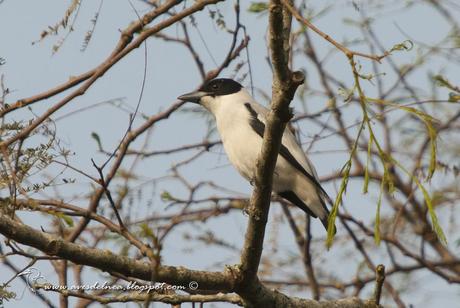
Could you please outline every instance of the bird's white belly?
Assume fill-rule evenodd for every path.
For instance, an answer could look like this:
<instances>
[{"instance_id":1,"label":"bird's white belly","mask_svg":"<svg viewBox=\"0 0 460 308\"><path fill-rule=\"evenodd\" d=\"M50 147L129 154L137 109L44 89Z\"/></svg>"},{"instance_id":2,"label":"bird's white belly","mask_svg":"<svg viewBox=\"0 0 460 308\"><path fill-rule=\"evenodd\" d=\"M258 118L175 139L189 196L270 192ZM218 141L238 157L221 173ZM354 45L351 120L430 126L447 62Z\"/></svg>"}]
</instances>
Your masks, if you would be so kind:
<instances>
[{"instance_id":1,"label":"bird's white belly","mask_svg":"<svg viewBox=\"0 0 460 308\"><path fill-rule=\"evenodd\" d=\"M234 128L221 135L224 148L230 161L241 175L245 178L250 181L253 179L254 175L256 160L261 148L261 138L254 132L241 126L235 125Z\"/></svg>"},{"instance_id":2,"label":"bird's white belly","mask_svg":"<svg viewBox=\"0 0 460 308\"><path fill-rule=\"evenodd\" d=\"M234 125L232 130L225 130L225 134L221 134L221 136L224 148L230 161L242 176L252 183L254 178L257 158L261 151L262 142L262 138L253 131L249 126L243 125ZM290 189L295 179L295 170L285 159L279 156L276 165L273 180L273 191L280 192Z\"/></svg>"}]
</instances>

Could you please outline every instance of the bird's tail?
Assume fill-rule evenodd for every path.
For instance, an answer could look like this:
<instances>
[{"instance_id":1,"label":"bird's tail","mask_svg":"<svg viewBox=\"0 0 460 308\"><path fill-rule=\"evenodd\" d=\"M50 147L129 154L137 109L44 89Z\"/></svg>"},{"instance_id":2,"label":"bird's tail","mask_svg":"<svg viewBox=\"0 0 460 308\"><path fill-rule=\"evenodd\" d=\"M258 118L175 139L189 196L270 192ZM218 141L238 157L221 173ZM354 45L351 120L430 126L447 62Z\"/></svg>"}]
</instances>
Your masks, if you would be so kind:
<instances>
[{"instance_id":1,"label":"bird's tail","mask_svg":"<svg viewBox=\"0 0 460 308\"><path fill-rule=\"evenodd\" d=\"M326 230L328 229L328 220L330 213L325 203L324 199L328 199L328 197L323 197L318 194L318 198L316 198L307 202L303 201L297 194L291 191L286 191L284 192L278 193L281 197L289 201L298 207L311 216L315 218L319 218L321 222ZM334 224L333 229L334 235L336 232L336 228Z\"/></svg>"}]
</instances>

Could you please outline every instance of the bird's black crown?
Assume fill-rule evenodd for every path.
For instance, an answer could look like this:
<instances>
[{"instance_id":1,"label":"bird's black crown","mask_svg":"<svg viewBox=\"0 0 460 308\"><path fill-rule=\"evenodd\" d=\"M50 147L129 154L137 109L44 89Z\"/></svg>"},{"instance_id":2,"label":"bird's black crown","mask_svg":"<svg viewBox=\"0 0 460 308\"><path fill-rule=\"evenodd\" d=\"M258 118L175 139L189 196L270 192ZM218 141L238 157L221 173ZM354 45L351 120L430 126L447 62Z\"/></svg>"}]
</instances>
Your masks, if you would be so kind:
<instances>
[{"instance_id":1,"label":"bird's black crown","mask_svg":"<svg viewBox=\"0 0 460 308\"><path fill-rule=\"evenodd\" d=\"M242 87L242 85L235 81L231 79L225 78L217 78L219 79L214 79L208 82L201 87L200 90L201 91L209 93L209 95L216 96L227 95L235 93L240 91Z\"/></svg>"}]
</instances>

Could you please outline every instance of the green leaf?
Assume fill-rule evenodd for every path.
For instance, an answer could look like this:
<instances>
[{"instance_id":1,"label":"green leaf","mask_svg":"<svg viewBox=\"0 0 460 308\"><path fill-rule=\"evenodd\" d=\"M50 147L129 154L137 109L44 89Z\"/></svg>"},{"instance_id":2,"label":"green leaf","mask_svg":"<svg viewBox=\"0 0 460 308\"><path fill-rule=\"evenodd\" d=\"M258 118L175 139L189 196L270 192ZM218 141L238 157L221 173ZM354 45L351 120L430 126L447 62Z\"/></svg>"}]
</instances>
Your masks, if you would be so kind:
<instances>
[{"instance_id":1,"label":"green leaf","mask_svg":"<svg viewBox=\"0 0 460 308\"><path fill-rule=\"evenodd\" d=\"M16 297L16 293L8 291L6 288L10 286L6 285L0 285L0 304L2 303L2 299L3 300L9 301L11 299L15 299Z\"/></svg>"},{"instance_id":2,"label":"green leaf","mask_svg":"<svg viewBox=\"0 0 460 308\"><path fill-rule=\"evenodd\" d=\"M67 226L72 227L74 226L74 222L72 218L71 217L60 212L55 211L51 210L52 211L48 211L48 213L58 218L63 220L66 224Z\"/></svg>"},{"instance_id":3,"label":"green leaf","mask_svg":"<svg viewBox=\"0 0 460 308\"><path fill-rule=\"evenodd\" d=\"M456 103L460 102L460 96L459 94L451 93L453 92L449 93L449 97L448 101L452 103Z\"/></svg>"},{"instance_id":4,"label":"green leaf","mask_svg":"<svg viewBox=\"0 0 460 308\"><path fill-rule=\"evenodd\" d=\"M435 75L434 77L433 75L433 80L436 82L437 86L441 87L445 87L455 92L460 93L460 89L459 87L454 85L446 78L441 75Z\"/></svg>"},{"instance_id":5,"label":"green leaf","mask_svg":"<svg viewBox=\"0 0 460 308\"><path fill-rule=\"evenodd\" d=\"M410 113L415 115L421 119L425 125L430 141L431 154L430 155L430 162L428 170L427 180L431 179L436 169L437 155L437 132L433 124L438 120L425 113L421 111L411 107L404 106L400 106L400 108Z\"/></svg>"},{"instance_id":6,"label":"green leaf","mask_svg":"<svg viewBox=\"0 0 460 308\"><path fill-rule=\"evenodd\" d=\"M368 144L367 155L367 159L365 168L364 181L363 188L363 192L365 195L368 191L369 179L369 166L371 158L371 151L373 140L373 133L370 137Z\"/></svg>"},{"instance_id":7,"label":"green leaf","mask_svg":"<svg viewBox=\"0 0 460 308\"><path fill-rule=\"evenodd\" d=\"M173 199L172 195L167 191L163 191L161 194L161 196L160 196L163 201L172 201Z\"/></svg>"},{"instance_id":8,"label":"green leaf","mask_svg":"<svg viewBox=\"0 0 460 308\"><path fill-rule=\"evenodd\" d=\"M374 99L368 98L369 102L381 104L391 106L397 109L403 110L419 118L424 124L426 128L428 136L430 140L430 161L428 170L428 174L426 180L429 181L432 177L436 169L437 163L437 133L434 123L438 121L428 114L424 112L412 107L399 105L392 102L378 99Z\"/></svg>"},{"instance_id":9,"label":"green leaf","mask_svg":"<svg viewBox=\"0 0 460 308\"><path fill-rule=\"evenodd\" d=\"M383 193L385 184L385 181L383 180L382 179L381 183L379 196L377 204L376 216L375 220L374 233L374 240L376 245L379 246L381 241L380 234L380 214L382 198Z\"/></svg>"},{"instance_id":10,"label":"green leaf","mask_svg":"<svg viewBox=\"0 0 460 308\"><path fill-rule=\"evenodd\" d=\"M265 11L268 10L268 3L266 2L252 2L249 7L248 10L248 12L255 13L260 13Z\"/></svg>"},{"instance_id":11,"label":"green leaf","mask_svg":"<svg viewBox=\"0 0 460 308\"><path fill-rule=\"evenodd\" d=\"M147 223L143 223L139 225L142 231L142 235L146 237L152 238L156 238L155 237L153 230L149 227Z\"/></svg>"},{"instance_id":12,"label":"green leaf","mask_svg":"<svg viewBox=\"0 0 460 308\"><path fill-rule=\"evenodd\" d=\"M72 218L70 216L63 214L59 216L61 217L60 218L68 225L66 226L72 227L74 226L74 222Z\"/></svg>"},{"instance_id":13,"label":"green leaf","mask_svg":"<svg viewBox=\"0 0 460 308\"><path fill-rule=\"evenodd\" d=\"M328 219L328 223L326 243L326 247L329 249L332 245L335 233L335 223L338 212L339 205L342 201L343 196L346 190L348 184L349 176L352 165L352 159L356 152L358 141L362 132L364 128L365 121L362 121L358 131L358 133L350 153L349 159L342 168L341 173L343 174L341 184L336 198Z\"/></svg>"},{"instance_id":14,"label":"green leaf","mask_svg":"<svg viewBox=\"0 0 460 308\"><path fill-rule=\"evenodd\" d=\"M443 231L440 225L433 206L432 200L429 194L422 183L418 179L417 177L412 174L403 166L395 160L393 160L395 164L409 176L414 181L417 186L422 192L428 209L432 224L432 227L441 243L447 246L447 240Z\"/></svg>"},{"instance_id":15,"label":"green leaf","mask_svg":"<svg viewBox=\"0 0 460 308\"><path fill-rule=\"evenodd\" d=\"M394 51L411 51L414 46L413 42L410 40L406 40L401 43L397 44L396 44L389 50L389 54L390 53Z\"/></svg>"},{"instance_id":16,"label":"green leaf","mask_svg":"<svg viewBox=\"0 0 460 308\"><path fill-rule=\"evenodd\" d=\"M99 151L103 151L101 140L99 136L96 132L92 132L91 135L92 138L97 142L98 148Z\"/></svg>"}]
</instances>

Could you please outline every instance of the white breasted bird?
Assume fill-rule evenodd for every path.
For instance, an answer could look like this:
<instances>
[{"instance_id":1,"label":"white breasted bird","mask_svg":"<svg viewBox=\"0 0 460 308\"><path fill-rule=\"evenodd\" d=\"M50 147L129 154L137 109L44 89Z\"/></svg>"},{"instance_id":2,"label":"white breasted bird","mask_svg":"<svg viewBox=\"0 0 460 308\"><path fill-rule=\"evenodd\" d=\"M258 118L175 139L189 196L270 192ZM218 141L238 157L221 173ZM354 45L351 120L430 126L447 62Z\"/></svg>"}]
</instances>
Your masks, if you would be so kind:
<instances>
[{"instance_id":1,"label":"white breasted bird","mask_svg":"<svg viewBox=\"0 0 460 308\"><path fill-rule=\"evenodd\" d=\"M255 173L256 161L261 149L266 120L269 110L255 101L243 86L234 80L222 78L212 80L203 85L198 91L187 93L177 98L181 100L200 104L214 115L219 133L225 150L230 161L241 175L249 181L253 179ZM331 204L331 200L320 184L316 171L312 164L296 141L294 135L286 128L282 138L282 142L273 177L273 191L283 198L289 201L310 215L319 218L327 231L329 211L326 206L326 200Z\"/></svg>"}]
</instances>

